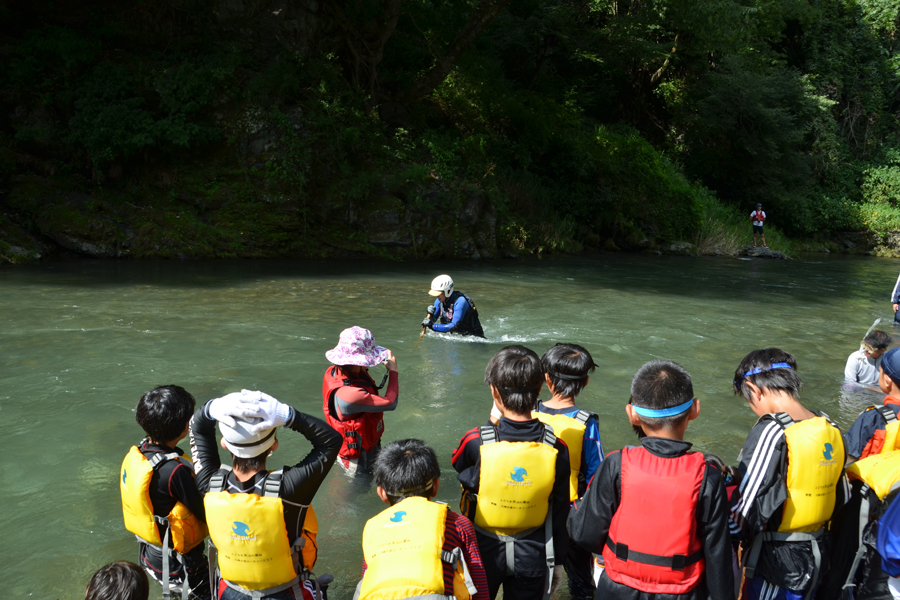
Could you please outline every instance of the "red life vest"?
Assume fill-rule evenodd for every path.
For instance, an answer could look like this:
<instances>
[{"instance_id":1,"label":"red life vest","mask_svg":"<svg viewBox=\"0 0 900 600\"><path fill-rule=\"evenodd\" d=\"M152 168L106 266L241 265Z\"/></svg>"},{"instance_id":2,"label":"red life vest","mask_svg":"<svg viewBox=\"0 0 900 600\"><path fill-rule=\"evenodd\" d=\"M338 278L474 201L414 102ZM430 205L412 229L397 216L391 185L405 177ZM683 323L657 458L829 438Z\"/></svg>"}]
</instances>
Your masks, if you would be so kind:
<instances>
[{"instance_id":1,"label":"red life vest","mask_svg":"<svg viewBox=\"0 0 900 600\"><path fill-rule=\"evenodd\" d=\"M697 534L696 509L707 464L701 452L690 452L678 458L659 458L642 447L626 447L621 452L621 502L612 519L606 544L602 552L608 576L614 581L648 593L685 594L696 587L705 571L705 562L701 542Z\"/></svg>"},{"instance_id":2,"label":"red life vest","mask_svg":"<svg viewBox=\"0 0 900 600\"><path fill-rule=\"evenodd\" d=\"M343 435L343 442L338 456L348 459L360 458L363 450L367 452L379 445L383 432L383 413L361 413L349 416L344 416L344 420L339 420L335 404L335 392L340 388L345 386L360 387L372 394L377 394L376 384L365 371L360 370L360 379L352 379L345 376L338 366L332 366L326 371L323 382L323 412L329 425Z\"/></svg>"},{"instance_id":3,"label":"red life vest","mask_svg":"<svg viewBox=\"0 0 900 600\"><path fill-rule=\"evenodd\" d=\"M882 407L870 407L865 410L875 409L882 413L883 421L878 427L861 452L860 460L882 452L886 440L887 432L887 424L896 419L895 416L892 420L893 410L883 408L889 405L896 405L900 404L900 400L890 396L886 396Z\"/></svg>"},{"instance_id":4,"label":"red life vest","mask_svg":"<svg viewBox=\"0 0 900 600\"><path fill-rule=\"evenodd\" d=\"M751 215L751 219L757 221L764 222L765 220L765 216L763 212L761 211L756 211Z\"/></svg>"}]
</instances>

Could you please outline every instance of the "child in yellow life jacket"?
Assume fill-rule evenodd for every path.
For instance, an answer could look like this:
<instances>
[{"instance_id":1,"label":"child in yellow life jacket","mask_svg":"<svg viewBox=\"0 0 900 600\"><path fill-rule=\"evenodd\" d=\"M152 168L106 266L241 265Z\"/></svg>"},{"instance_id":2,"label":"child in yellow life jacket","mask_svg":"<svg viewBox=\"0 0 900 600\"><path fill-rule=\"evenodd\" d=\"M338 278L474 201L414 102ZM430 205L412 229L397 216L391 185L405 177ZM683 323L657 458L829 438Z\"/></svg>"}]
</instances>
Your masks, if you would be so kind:
<instances>
[{"instance_id":1,"label":"child in yellow life jacket","mask_svg":"<svg viewBox=\"0 0 900 600\"><path fill-rule=\"evenodd\" d=\"M609 453L599 467L582 500L577 500L569 516L568 527L573 542L586 550L603 555L605 567L597 583L597 599L609 600L677 599L682 600L732 600L735 592L730 541L728 534L728 504L723 474L684 439L688 424L700 415L700 402L694 397L690 374L678 364L668 360L654 360L642 366L633 377L630 403L625 407L630 423L642 430L641 445Z\"/></svg>"},{"instance_id":2,"label":"child in yellow life jacket","mask_svg":"<svg viewBox=\"0 0 900 600\"><path fill-rule=\"evenodd\" d=\"M566 443L569 453L571 471L570 478L570 496L572 501L580 498L603 459L603 452L599 432L597 416L593 413L577 408L575 400L589 382L589 375L597 367L590 353L583 347L577 344L559 343L546 351L541 358L547 388L551 395L549 400L540 402L534 415L542 422L551 426L555 434ZM592 572L593 557L591 553L576 545L570 543L564 565L572 600L591 600L594 596L594 586Z\"/></svg>"},{"instance_id":3,"label":"child in yellow life jacket","mask_svg":"<svg viewBox=\"0 0 900 600\"><path fill-rule=\"evenodd\" d=\"M216 547L218 584L215 592L218 600L244 600L264 598L283 600L322 600L316 585L326 582L324 575L315 582L310 574L317 557L317 522L311 503L319 487L335 461L342 442L340 434L322 420L303 413L261 392L244 390L211 401L196 412L191 422L191 446L196 466L198 488L205 493L204 501L211 539ZM279 447L276 432L280 425L300 433L312 444L312 449L300 463L269 472L266 467L267 457ZM217 420L222 434L221 446L231 453L234 468L222 470L214 433Z\"/></svg>"},{"instance_id":4,"label":"child in yellow life jacket","mask_svg":"<svg viewBox=\"0 0 900 600\"><path fill-rule=\"evenodd\" d=\"M368 521L363 532L363 578L357 588L354 600L398 600L423 596L461 600L488 600L488 587L473 525L466 517L449 510L446 504L429 501L437 494L440 484L440 467L434 451L421 440L408 439L389 443L381 452L374 465L374 480L379 498L390 507Z\"/></svg>"},{"instance_id":5,"label":"child in yellow life jacket","mask_svg":"<svg viewBox=\"0 0 900 600\"><path fill-rule=\"evenodd\" d=\"M741 394L759 419L749 434L739 457L738 477L739 487L732 500L731 535L742 542L746 582L742 596L748 600L798 600L812 598L821 580L823 565L827 565L831 548L826 532L834 511L843 504L850 486L843 474L845 452L842 433L825 414L812 412L801 404L798 397L801 385L794 356L777 348L768 348L748 353L735 372L733 383L735 394Z\"/></svg>"},{"instance_id":6,"label":"child in yellow life jacket","mask_svg":"<svg viewBox=\"0 0 900 600\"><path fill-rule=\"evenodd\" d=\"M537 354L521 345L506 346L491 358L485 372L485 382L489 385L495 408L502 414L497 425L473 429L464 435L451 460L463 488L464 512L473 521L488 581L490 598L495 597L502 584L505 600L521 600L547 598L554 575L560 578L568 544L568 536L565 525L570 503L569 479L570 465L566 444L552 433L551 429L532 416L544 379L543 369Z\"/></svg>"},{"instance_id":7,"label":"child in yellow life jacket","mask_svg":"<svg viewBox=\"0 0 900 600\"><path fill-rule=\"evenodd\" d=\"M900 437L898 433L900 426L897 415L900 411L900 349L895 348L882 355L879 367L878 386L886 395L882 406L871 406L861 413L848 431L847 438L847 454L856 461L882 452L900 449Z\"/></svg>"},{"instance_id":8,"label":"child in yellow life jacket","mask_svg":"<svg viewBox=\"0 0 900 600\"><path fill-rule=\"evenodd\" d=\"M183 457L183 451L175 445L187 435L189 422L195 406L195 399L182 386L169 385L157 387L143 394L136 408L135 418L148 437L130 449L122 464L119 481L126 529L137 536L139 543L139 563L153 579L163 584L163 598L169 598L171 585L182 584L182 598L187 598L188 591L201 600L210 598L208 565L203 550L207 531L202 496L197 487L191 462ZM188 583L184 584L186 570Z\"/></svg>"}]
</instances>

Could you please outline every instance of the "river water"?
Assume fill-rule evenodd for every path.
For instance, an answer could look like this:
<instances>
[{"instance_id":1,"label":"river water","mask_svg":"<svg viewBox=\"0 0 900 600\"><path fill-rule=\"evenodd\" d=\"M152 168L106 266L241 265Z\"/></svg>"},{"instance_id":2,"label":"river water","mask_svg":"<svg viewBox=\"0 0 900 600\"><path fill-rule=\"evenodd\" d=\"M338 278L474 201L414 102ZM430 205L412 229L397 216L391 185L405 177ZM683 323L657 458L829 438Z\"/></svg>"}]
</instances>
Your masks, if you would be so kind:
<instances>
[{"instance_id":1,"label":"river water","mask_svg":"<svg viewBox=\"0 0 900 600\"><path fill-rule=\"evenodd\" d=\"M0 586L6 598L81 599L92 571L114 559L136 560L136 541L123 527L117 480L122 456L143 436L132 412L141 393L156 385L174 383L185 387L201 402L242 388L263 390L305 412L320 416L324 352L334 346L342 329L356 324L371 329L379 343L392 349L399 360L401 397L397 411L387 414L385 440L420 437L437 449L443 472L439 499L457 506L459 489L449 458L463 432L486 421L492 402L482 376L489 357L506 344L521 343L540 353L559 341L582 343L600 365L577 404L598 414L606 452L636 441L624 414L632 373L648 359L673 358L690 370L703 411L687 432L697 447L733 463L755 416L731 391L732 372L747 351L772 344L796 354L805 385L802 397L810 408L826 411L846 428L864 406L880 399L875 393L840 391L844 363L874 319L881 316L891 331L889 295L898 273L896 260L811 255L789 262L608 255L483 263L430 264L315 263L290 261L178 262L65 262L0 270L0 449ZM349 600L360 574L362 529L365 521L383 508L367 481L351 481L335 466L315 500L320 525L318 573L334 573L331 600ZM417 342L431 278L445 271L477 302L488 341L477 341L432 334ZM302 435L284 434L269 467L298 462L310 448ZM372 371L379 381L383 366Z\"/></svg>"}]
</instances>

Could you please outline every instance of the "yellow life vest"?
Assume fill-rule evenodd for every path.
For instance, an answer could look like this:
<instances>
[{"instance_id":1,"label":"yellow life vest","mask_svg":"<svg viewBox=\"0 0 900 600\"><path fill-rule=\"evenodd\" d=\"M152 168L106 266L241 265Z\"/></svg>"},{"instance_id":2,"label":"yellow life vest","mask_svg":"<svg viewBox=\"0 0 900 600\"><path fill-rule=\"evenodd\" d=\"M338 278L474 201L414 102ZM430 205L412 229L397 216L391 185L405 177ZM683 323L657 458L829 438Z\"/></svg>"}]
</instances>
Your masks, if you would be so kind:
<instances>
[{"instance_id":1,"label":"yellow life vest","mask_svg":"<svg viewBox=\"0 0 900 600\"><path fill-rule=\"evenodd\" d=\"M125 528L147 543L159 547L163 545L159 530L157 519L154 515L149 493L151 479L154 471L169 460L178 460L193 470L191 461L175 453L156 453L148 460L137 446L133 446L123 461L120 472L120 487ZM203 542L208 534L207 526L201 521L181 502L177 502L166 518L174 549L181 554L185 554Z\"/></svg>"},{"instance_id":2,"label":"yellow life vest","mask_svg":"<svg viewBox=\"0 0 900 600\"><path fill-rule=\"evenodd\" d=\"M497 441L496 428L484 426L481 430L482 442L480 449L480 482L474 524L483 529L500 535L511 535L543 524L548 513L550 495L554 486L557 451L554 446L556 437L546 428L543 441L537 442L515 442Z\"/></svg>"},{"instance_id":3,"label":"yellow life vest","mask_svg":"<svg viewBox=\"0 0 900 600\"><path fill-rule=\"evenodd\" d=\"M594 415L584 410L580 410L572 417L562 414L551 414L533 411L532 416L551 427L555 435L563 440L568 447L571 471L570 476L570 500L574 501L578 499L579 478L584 440L584 436L588 420Z\"/></svg>"},{"instance_id":4,"label":"yellow life vest","mask_svg":"<svg viewBox=\"0 0 900 600\"><path fill-rule=\"evenodd\" d=\"M468 600L477 592L471 579L460 548L450 552L443 551L447 506L421 497L411 497L403 500L368 521L363 531L363 550L367 568L356 597L362 600L400 600L426 596L432 600L435 596ZM443 561L456 566L452 594L445 589L443 574Z\"/></svg>"},{"instance_id":5,"label":"yellow life vest","mask_svg":"<svg viewBox=\"0 0 900 600\"><path fill-rule=\"evenodd\" d=\"M788 460L786 483L788 497L784 504L782 519L778 532L815 532L831 519L836 500L836 488L843 471L846 456L841 432L824 417L815 417L796 422L785 413L778 413L771 416L784 430L788 451Z\"/></svg>"},{"instance_id":6,"label":"yellow life vest","mask_svg":"<svg viewBox=\"0 0 900 600\"><path fill-rule=\"evenodd\" d=\"M250 493L228 493L225 489L227 471L220 471L210 480L210 489L204 498L211 538L217 549L219 570L223 579L233 587L254 591L266 591L271 593L294 586L304 572L312 569L317 556L316 537L318 527L316 515L311 505L307 510L302 535L292 544L289 540L284 518L283 502L279 495L282 476L281 470L270 473L265 480L263 496Z\"/></svg>"},{"instance_id":7,"label":"yellow life vest","mask_svg":"<svg viewBox=\"0 0 900 600\"><path fill-rule=\"evenodd\" d=\"M894 485L900 478L900 449L873 455L849 465L846 470L849 477L864 482L874 491L880 500L884 500Z\"/></svg>"}]
</instances>

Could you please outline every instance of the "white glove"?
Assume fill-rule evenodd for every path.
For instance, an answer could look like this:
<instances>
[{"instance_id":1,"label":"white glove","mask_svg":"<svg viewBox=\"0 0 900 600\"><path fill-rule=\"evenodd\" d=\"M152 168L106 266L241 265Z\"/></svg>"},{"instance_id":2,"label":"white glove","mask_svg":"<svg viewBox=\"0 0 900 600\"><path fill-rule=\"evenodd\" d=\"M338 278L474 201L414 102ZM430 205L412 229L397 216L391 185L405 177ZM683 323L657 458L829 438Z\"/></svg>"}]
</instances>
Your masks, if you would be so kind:
<instances>
[{"instance_id":1,"label":"white glove","mask_svg":"<svg viewBox=\"0 0 900 600\"><path fill-rule=\"evenodd\" d=\"M213 400L209 402L208 410L210 417L231 427L236 427L236 418L246 421L261 417L261 411L259 397L249 396L242 392L236 392Z\"/></svg>"},{"instance_id":2,"label":"white glove","mask_svg":"<svg viewBox=\"0 0 900 600\"><path fill-rule=\"evenodd\" d=\"M290 415L290 406L281 402L267 394L257 391L250 391L244 390L241 392L259 398L259 416L261 420L253 424L248 428L251 433L256 433L271 428L285 425Z\"/></svg>"}]
</instances>

